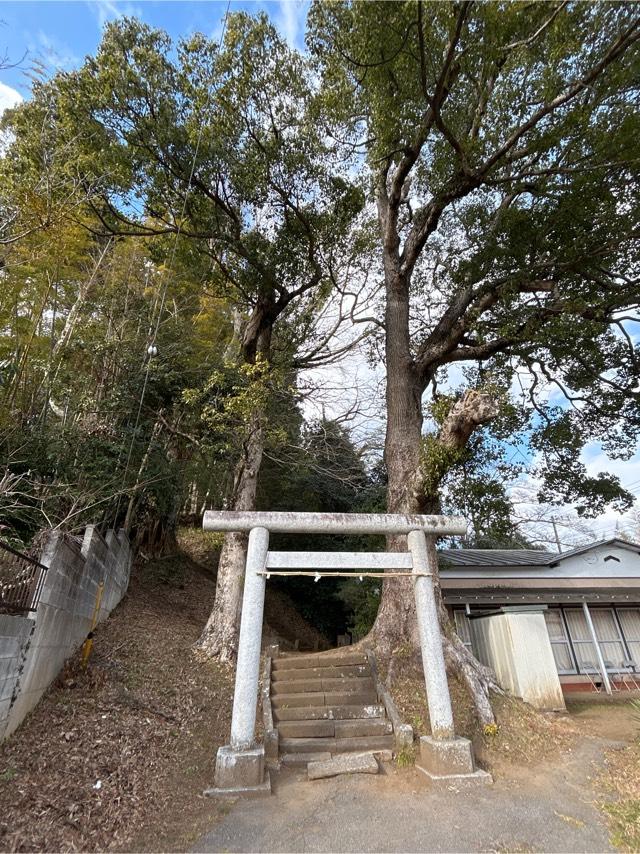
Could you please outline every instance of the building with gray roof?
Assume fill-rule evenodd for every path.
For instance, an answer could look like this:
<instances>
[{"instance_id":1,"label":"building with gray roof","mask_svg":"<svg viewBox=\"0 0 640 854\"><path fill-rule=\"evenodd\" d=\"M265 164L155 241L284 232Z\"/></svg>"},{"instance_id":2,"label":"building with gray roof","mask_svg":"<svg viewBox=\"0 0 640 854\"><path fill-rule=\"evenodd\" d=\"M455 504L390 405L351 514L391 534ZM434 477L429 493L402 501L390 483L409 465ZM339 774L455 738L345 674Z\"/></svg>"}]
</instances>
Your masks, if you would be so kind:
<instances>
[{"instance_id":1,"label":"building with gray roof","mask_svg":"<svg viewBox=\"0 0 640 854\"><path fill-rule=\"evenodd\" d=\"M560 681L565 694L575 691L623 691L640 689L640 545L617 538L610 538L560 553L527 549L445 549L439 552L441 582L446 604L451 611L459 634L467 645L473 646L472 620L508 610L536 607L542 609Z\"/></svg>"}]
</instances>

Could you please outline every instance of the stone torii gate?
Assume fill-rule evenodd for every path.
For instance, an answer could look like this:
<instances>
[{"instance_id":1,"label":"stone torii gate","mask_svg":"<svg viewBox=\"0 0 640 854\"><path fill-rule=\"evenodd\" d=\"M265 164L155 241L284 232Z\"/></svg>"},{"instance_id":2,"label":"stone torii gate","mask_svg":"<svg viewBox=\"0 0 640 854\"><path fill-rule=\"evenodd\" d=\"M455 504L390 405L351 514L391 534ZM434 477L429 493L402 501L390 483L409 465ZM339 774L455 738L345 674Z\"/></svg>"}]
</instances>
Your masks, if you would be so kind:
<instances>
[{"instance_id":1,"label":"stone torii gate","mask_svg":"<svg viewBox=\"0 0 640 854\"><path fill-rule=\"evenodd\" d=\"M417 618L432 735L421 737L419 767L433 781L489 782L490 775L475 769L470 741L455 735L433 580L438 568L432 564L426 538L465 534L467 526L463 518L432 515L216 511L206 511L202 527L209 532L249 532L232 718L230 744L219 748L216 761L215 788L206 791L210 795L270 793L270 780L265 768L265 746L256 744L255 731L265 590L269 570L287 569L336 570L361 569L396 570L383 575L386 580L409 575L413 578ZM408 551L403 553L368 552L275 552L269 550L269 532L309 534L366 534L407 535Z\"/></svg>"}]
</instances>

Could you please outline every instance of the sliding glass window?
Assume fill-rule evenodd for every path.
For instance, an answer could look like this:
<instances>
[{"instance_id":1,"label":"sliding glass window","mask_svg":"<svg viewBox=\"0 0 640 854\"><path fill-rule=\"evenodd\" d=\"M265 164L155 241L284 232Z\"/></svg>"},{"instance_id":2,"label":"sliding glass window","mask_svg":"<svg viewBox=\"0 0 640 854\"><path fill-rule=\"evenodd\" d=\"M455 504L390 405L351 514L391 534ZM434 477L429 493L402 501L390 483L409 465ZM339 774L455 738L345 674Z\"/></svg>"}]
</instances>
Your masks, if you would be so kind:
<instances>
[{"instance_id":1,"label":"sliding glass window","mask_svg":"<svg viewBox=\"0 0 640 854\"><path fill-rule=\"evenodd\" d=\"M547 609L544 613L546 624L557 669L559 674L569 674L576 673L576 668L562 614L559 608Z\"/></svg>"},{"instance_id":2,"label":"sliding glass window","mask_svg":"<svg viewBox=\"0 0 640 854\"><path fill-rule=\"evenodd\" d=\"M618 620L634 665L636 669L640 670L640 608L616 608Z\"/></svg>"}]
</instances>

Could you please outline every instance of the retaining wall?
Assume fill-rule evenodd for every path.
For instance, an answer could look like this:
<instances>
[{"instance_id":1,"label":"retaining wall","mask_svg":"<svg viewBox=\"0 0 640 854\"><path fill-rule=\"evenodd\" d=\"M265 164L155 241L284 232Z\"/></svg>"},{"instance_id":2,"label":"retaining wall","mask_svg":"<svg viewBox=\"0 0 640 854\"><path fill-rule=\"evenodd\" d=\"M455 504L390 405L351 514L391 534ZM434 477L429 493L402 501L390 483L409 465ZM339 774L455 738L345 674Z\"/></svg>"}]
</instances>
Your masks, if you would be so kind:
<instances>
[{"instance_id":1,"label":"retaining wall","mask_svg":"<svg viewBox=\"0 0 640 854\"><path fill-rule=\"evenodd\" d=\"M104 619L120 601L128 586L131 563L131 553L128 538L124 532L109 531L105 538L92 526L87 528L81 545L61 534L52 535L43 550L39 561L48 567L37 611L27 616L0 615L0 740L11 734L38 702L47 688L60 671L65 661L85 640L90 630L100 584L104 584L98 620Z\"/></svg>"}]
</instances>

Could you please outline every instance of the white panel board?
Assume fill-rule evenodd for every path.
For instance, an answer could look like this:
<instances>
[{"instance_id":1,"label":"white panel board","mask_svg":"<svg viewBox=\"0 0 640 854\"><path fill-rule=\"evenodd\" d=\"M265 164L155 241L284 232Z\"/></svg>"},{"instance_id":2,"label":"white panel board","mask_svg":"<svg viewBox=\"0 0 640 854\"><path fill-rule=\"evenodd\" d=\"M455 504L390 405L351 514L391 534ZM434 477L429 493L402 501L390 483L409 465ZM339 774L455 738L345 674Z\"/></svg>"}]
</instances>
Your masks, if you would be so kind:
<instances>
[{"instance_id":1,"label":"white panel board","mask_svg":"<svg viewBox=\"0 0 640 854\"><path fill-rule=\"evenodd\" d=\"M336 570L353 569L367 570L412 569L412 561L410 553L364 552L307 552L289 551L285 552L269 551L267 558L267 569L297 569Z\"/></svg>"}]
</instances>

